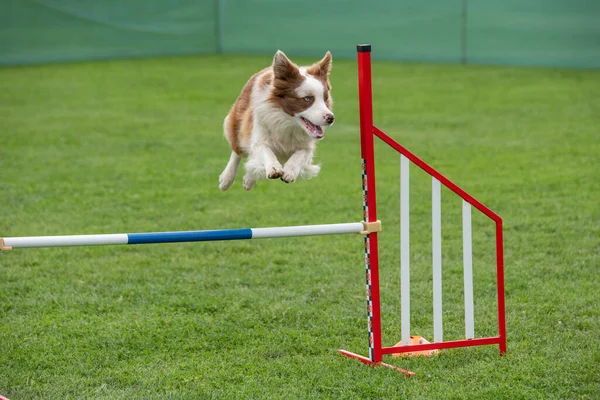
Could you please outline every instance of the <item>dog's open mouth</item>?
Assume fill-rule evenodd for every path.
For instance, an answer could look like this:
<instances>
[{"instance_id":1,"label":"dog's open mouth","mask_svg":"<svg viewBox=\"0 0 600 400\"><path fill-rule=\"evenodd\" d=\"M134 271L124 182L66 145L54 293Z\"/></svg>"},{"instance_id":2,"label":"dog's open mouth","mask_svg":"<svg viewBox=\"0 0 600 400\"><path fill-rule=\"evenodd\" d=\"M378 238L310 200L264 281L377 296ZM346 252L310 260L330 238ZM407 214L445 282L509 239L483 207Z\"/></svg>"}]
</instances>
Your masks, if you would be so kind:
<instances>
[{"instance_id":1,"label":"dog's open mouth","mask_svg":"<svg viewBox=\"0 0 600 400\"><path fill-rule=\"evenodd\" d=\"M312 122L307 119L303 117L300 117L300 119L306 128L310 136L311 136L317 139L322 139L324 134L321 126L313 124Z\"/></svg>"}]
</instances>

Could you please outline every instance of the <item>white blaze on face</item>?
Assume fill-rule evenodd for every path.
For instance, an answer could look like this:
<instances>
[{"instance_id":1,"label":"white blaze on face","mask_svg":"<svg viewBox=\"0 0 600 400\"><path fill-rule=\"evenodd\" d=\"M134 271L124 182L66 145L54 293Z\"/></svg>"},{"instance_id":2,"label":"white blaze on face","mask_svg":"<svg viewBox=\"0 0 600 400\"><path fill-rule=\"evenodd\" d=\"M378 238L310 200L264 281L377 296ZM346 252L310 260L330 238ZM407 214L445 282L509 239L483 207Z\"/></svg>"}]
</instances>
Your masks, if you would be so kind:
<instances>
[{"instance_id":1,"label":"white blaze on face","mask_svg":"<svg viewBox=\"0 0 600 400\"><path fill-rule=\"evenodd\" d=\"M306 68L301 68L300 71L306 79L302 83L296 90L296 92L299 98L312 97L314 98L314 102L305 110L297 114L297 116L306 118L312 123L318 126L322 126L329 125L325 117L333 112L326 106L324 95L325 88L321 82L321 81L306 73Z\"/></svg>"}]
</instances>

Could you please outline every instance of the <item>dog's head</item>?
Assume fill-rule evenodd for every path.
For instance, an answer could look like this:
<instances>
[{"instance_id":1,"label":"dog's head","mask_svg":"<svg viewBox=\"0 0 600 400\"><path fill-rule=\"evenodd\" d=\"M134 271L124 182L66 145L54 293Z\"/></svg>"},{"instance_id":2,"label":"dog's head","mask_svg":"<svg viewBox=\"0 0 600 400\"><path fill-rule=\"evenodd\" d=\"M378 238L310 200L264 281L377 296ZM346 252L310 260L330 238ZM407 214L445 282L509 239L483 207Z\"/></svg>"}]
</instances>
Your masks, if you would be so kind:
<instances>
[{"instance_id":1,"label":"dog's head","mask_svg":"<svg viewBox=\"0 0 600 400\"><path fill-rule=\"evenodd\" d=\"M329 80L329 75L332 63L332 57L329 50L319 62L307 67L300 67L290 61L283 52L279 51L274 56L272 67L274 79L273 84L272 100L287 114L295 119L308 135L316 139L322 139L324 134L324 128L333 124L335 115L331 112L332 98L330 93L331 87Z\"/></svg>"}]
</instances>

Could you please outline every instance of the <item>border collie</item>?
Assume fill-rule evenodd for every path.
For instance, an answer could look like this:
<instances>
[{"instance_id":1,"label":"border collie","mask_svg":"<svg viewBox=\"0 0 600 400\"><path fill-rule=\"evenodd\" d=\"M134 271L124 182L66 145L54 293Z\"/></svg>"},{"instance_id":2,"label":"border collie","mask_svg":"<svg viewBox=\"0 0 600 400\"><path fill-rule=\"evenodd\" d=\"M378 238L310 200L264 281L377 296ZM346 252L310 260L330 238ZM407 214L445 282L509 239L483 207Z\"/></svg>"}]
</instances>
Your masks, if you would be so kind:
<instances>
[{"instance_id":1,"label":"border collie","mask_svg":"<svg viewBox=\"0 0 600 400\"><path fill-rule=\"evenodd\" d=\"M234 182L239 165L243 157L247 158L245 165L246 172L242 182L245 190L251 190L259 179L280 179L287 183L293 182L299 178L309 179L319 174L320 166L311 164L317 141L323 138L325 127L332 125L334 121L334 115L331 110L332 102L329 74L332 66L332 57L329 50L320 61L310 66L297 66L282 51L277 51L270 66L253 75L248 81L224 121L224 135L232 149L229 161L219 178L219 188L226 191Z\"/></svg>"}]
</instances>

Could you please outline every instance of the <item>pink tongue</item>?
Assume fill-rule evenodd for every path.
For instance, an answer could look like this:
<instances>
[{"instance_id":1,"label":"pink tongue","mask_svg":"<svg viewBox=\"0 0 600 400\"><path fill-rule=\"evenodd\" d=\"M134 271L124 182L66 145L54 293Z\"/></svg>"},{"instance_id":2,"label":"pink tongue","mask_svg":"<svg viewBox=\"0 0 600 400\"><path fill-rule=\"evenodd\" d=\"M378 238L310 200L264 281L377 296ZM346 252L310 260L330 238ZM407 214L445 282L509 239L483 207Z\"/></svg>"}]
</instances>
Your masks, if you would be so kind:
<instances>
[{"instance_id":1,"label":"pink tongue","mask_svg":"<svg viewBox=\"0 0 600 400\"><path fill-rule=\"evenodd\" d=\"M310 131L317 136L321 136L323 131L321 127L312 123L312 122L306 119L305 118L305 122L306 122L308 126Z\"/></svg>"}]
</instances>

